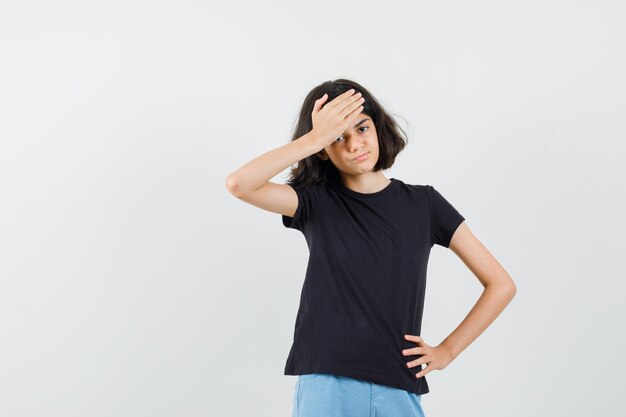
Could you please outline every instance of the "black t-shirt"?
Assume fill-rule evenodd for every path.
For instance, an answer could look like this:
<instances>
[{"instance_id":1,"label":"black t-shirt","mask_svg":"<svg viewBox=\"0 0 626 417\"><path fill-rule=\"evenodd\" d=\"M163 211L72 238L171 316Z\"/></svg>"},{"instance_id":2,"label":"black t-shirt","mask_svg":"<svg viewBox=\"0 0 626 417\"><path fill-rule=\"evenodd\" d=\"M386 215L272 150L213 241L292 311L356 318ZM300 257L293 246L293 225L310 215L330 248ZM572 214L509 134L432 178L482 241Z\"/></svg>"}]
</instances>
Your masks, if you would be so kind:
<instances>
[{"instance_id":1,"label":"black t-shirt","mask_svg":"<svg viewBox=\"0 0 626 417\"><path fill-rule=\"evenodd\" d=\"M415 343L405 339L404 334L420 335L429 254L434 243L447 248L454 232L465 218L431 185L411 185L391 177L391 182L382 190L372 193L359 193L339 183L326 185L317 184L302 188L292 186L298 195L298 206L293 218L282 215L283 226L302 231L309 249L309 258L296 319L293 342L283 375L298 375L312 373L325 373L339 375L403 389L418 394L429 393L426 377L415 378L422 366L408 368L406 363L420 356L404 356L401 350L417 347Z\"/></svg>"}]
</instances>

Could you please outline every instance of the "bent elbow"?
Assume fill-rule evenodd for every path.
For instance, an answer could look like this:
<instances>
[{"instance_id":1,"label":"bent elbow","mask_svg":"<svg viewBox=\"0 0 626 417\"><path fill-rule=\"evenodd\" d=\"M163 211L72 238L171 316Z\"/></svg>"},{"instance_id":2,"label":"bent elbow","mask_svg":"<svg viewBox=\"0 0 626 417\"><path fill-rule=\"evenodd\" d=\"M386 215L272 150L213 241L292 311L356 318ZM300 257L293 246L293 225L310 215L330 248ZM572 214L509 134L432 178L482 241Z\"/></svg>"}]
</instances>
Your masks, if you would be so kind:
<instances>
[{"instance_id":1,"label":"bent elbow","mask_svg":"<svg viewBox=\"0 0 626 417\"><path fill-rule=\"evenodd\" d=\"M511 299L514 298L517 293L517 287L513 281L511 280L510 282L508 291Z\"/></svg>"},{"instance_id":2,"label":"bent elbow","mask_svg":"<svg viewBox=\"0 0 626 417\"><path fill-rule=\"evenodd\" d=\"M235 177L229 174L226 178L225 182L225 186L228 191L234 196L237 196L238 189L238 185L237 181Z\"/></svg>"}]
</instances>

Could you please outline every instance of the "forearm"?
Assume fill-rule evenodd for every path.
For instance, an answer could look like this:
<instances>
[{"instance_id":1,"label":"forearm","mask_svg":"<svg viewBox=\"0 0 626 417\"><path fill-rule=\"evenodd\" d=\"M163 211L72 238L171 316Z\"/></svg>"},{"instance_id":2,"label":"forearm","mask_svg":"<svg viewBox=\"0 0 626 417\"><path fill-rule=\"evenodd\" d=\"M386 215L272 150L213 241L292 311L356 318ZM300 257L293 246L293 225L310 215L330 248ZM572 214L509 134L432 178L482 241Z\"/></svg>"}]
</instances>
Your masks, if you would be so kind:
<instances>
[{"instance_id":1,"label":"forearm","mask_svg":"<svg viewBox=\"0 0 626 417\"><path fill-rule=\"evenodd\" d=\"M272 178L295 163L321 150L324 147L311 130L310 132L301 137L282 146L269 151L248 162L227 176L226 184L233 194L240 195L255 191L262 187Z\"/></svg>"},{"instance_id":2,"label":"forearm","mask_svg":"<svg viewBox=\"0 0 626 417\"><path fill-rule=\"evenodd\" d=\"M516 290L508 284L492 284L486 286L476 303L465 318L449 336L438 345L444 348L450 355L453 360L482 333L500 314L509 303L515 294Z\"/></svg>"}]
</instances>

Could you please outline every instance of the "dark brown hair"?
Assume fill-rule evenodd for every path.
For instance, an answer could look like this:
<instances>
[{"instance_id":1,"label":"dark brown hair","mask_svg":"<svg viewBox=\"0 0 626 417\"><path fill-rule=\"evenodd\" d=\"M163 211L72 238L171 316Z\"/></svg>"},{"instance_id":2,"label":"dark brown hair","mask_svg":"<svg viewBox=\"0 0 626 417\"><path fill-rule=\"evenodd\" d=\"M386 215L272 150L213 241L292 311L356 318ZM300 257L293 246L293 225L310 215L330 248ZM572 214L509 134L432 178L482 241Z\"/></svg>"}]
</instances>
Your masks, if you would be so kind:
<instances>
[{"instance_id":1,"label":"dark brown hair","mask_svg":"<svg viewBox=\"0 0 626 417\"><path fill-rule=\"evenodd\" d=\"M333 81L327 81L313 88L305 98L301 108L297 124L294 129L291 141L296 140L313 129L311 116L315 102L327 92L328 96L324 105L346 91L354 88L356 92L360 92L364 99L362 112L372 118L379 141L379 158L372 171L386 170L392 166L397 155L404 149L408 142L406 134L398 125L394 119L363 86L351 80L345 79L337 79ZM296 166L291 168L287 183L296 186L305 186L315 183L325 184L338 182L340 179L339 172L330 159L323 160L313 154L298 162Z\"/></svg>"}]
</instances>

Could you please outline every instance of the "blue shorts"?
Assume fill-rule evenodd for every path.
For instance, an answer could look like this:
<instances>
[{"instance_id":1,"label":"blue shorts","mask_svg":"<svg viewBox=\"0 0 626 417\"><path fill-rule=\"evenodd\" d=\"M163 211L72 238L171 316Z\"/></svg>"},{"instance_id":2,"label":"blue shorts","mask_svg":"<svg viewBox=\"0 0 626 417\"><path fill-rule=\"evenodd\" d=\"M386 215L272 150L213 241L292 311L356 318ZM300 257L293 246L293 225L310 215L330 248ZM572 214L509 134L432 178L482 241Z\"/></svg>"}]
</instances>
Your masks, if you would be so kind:
<instances>
[{"instance_id":1,"label":"blue shorts","mask_svg":"<svg viewBox=\"0 0 626 417\"><path fill-rule=\"evenodd\" d=\"M298 375L294 391L292 417L407 417L411 416L420 417L425 417L421 404L421 395L416 394L402 389L337 375L318 373Z\"/></svg>"}]
</instances>

